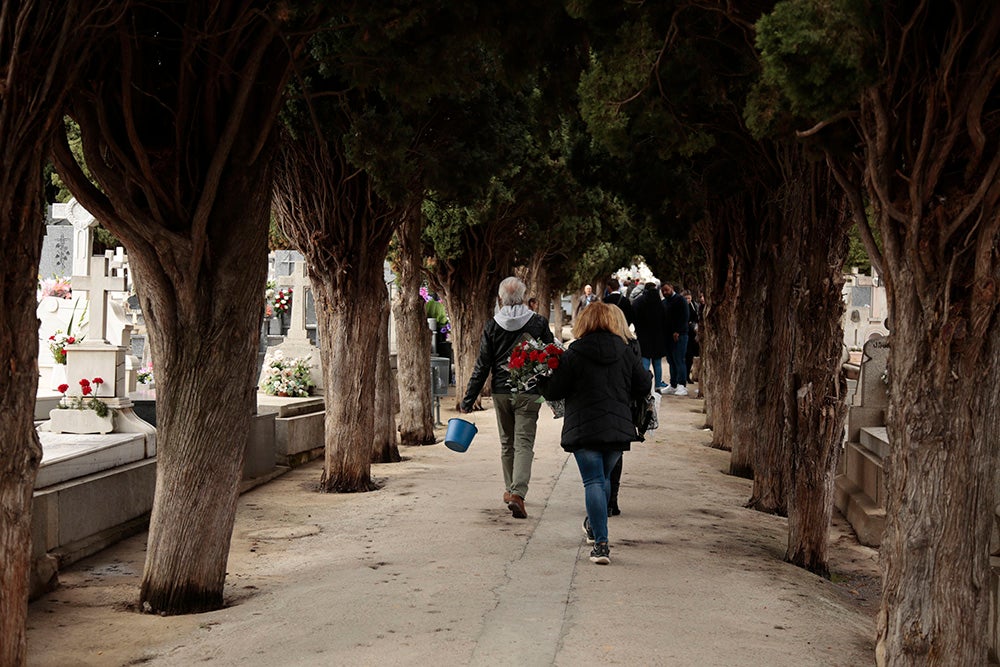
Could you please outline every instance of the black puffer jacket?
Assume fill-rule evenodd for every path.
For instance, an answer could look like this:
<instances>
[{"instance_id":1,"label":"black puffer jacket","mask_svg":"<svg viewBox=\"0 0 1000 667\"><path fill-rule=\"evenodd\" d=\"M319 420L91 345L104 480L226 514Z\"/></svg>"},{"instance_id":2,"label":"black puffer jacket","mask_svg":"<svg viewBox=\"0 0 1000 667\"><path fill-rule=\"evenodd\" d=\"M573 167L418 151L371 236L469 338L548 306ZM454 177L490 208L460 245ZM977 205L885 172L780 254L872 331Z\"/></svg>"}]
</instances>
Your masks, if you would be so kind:
<instances>
[{"instance_id":1,"label":"black puffer jacket","mask_svg":"<svg viewBox=\"0 0 1000 667\"><path fill-rule=\"evenodd\" d=\"M470 411L491 372L492 376L491 388L493 394L511 394L511 388L508 383L510 373L506 368L513 346L527 335L545 343L552 343L554 339L547 319L524 308L521 317L504 317L504 309L486 323L481 340L479 352L462 404L464 410Z\"/></svg>"},{"instance_id":2,"label":"black puffer jacket","mask_svg":"<svg viewBox=\"0 0 1000 667\"><path fill-rule=\"evenodd\" d=\"M627 451L630 447L629 442L641 440L633 424L629 403L629 398L643 398L651 392L651 374L642 367L639 357L619 336L606 331L595 331L573 342L561 356L559 367L542 385L542 392L547 400L565 399L565 413L561 442L564 450L592 449L602 451Z\"/></svg>"}]
</instances>

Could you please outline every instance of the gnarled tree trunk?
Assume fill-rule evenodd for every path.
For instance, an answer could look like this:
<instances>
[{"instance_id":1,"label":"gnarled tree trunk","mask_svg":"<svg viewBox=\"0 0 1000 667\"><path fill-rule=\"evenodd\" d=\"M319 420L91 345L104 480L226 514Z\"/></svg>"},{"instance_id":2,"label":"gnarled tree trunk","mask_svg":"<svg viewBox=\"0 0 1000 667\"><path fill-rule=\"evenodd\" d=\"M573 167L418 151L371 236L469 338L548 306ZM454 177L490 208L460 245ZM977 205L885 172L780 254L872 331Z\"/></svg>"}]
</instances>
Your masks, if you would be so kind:
<instances>
[{"instance_id":1,"label":"gnarled tree trunk","mask_svg":"<svg viewBox=\"0 0 1000 667\"><path fill-rule=\"evenodd\" d=\"M376 488L371 479L379 357L385 354L378 342L386 296L383 277L384 261L396 224L393 209L375 195L369 174L352 168L338 139L329 140L308 129L293 137L288 133L282 137L276 169L274 206L281 229L305 257L316 302L324 380L325 416L325 455L320 487L327 492L363 492Z\"/></svg>"},{"instance_id":2,"label":"gnarled tree trunk","mask_svg":"<svg viewBox=\"0 0 1000 667\"><path fill-rule=\"evenodd\" d=\"M390 367L389 334L390 305L387 289L375 290L373 297L379 304L380 319L378 324L376 342L377 352L375 372L376 376L376 383L374 387L374 412L375 416L372 463L395 463L401 460L398 448L395 415L395 406L399 393Z\"/></svg>"},{"instance_id":3,"label":"gnarled tree trunk","mask_svg":"<svg viewBox=\"0 0 1000 667\"><path fill-rule=\"evenodd\" d=\"M400 444L405 446L434 444L433 409L431 392L430 332L425 313L425 303L420 293L423 256L421 238L423 224L419 209L415 208L404 218L397 235L400 257L398 265L399 289L394 308L397 342L397 369L400 411L399 416Z\"/></svg>"},{"instance_id":4,"label":"gnarled tree trunk","mask_svg":"<svg viewBox=\"0 0 1000 667\"><path fill-rule=\"evenodd\" d=\"M239 3L173 5L169 3L125 3L117 37L100 42L88 55L91 67L69 100L70 114L79 122L86 164L101 189L95 187L76 162L63 136L54 153L61 175L74 194L128 249L158 371L158 443L157 490L152 512L140 600L143 608L163 615L204 611L221 607L227 560L249 425L256 406L256 355L261 321L270 201L271 132L295 51L304 46L314 15L297 13L294 34L280 35L292 15ZM106 77L109 66L122 75Z\"/></svg>"}]
</instances>

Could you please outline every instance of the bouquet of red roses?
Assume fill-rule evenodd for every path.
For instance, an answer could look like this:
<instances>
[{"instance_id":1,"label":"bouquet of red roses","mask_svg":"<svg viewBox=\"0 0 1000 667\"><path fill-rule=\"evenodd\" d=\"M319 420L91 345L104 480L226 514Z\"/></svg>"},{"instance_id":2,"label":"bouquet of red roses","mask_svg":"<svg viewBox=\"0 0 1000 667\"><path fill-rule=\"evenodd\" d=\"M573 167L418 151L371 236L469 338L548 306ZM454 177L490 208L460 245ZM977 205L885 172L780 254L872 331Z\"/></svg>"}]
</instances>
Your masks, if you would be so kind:
<instances>
[{"instance_id":1,"label":"bouquet of red roses","mask_svg":"<svg viewBox=\"0 0 1000 667\"><path fill-rule=\"evenodd\" d=\"M559 364L559 358L563 351L561 347L554 343L545 344L528 337L515 345L511 352L507 366L510 376L508 381L513 393L523 392L530 393L535 393L538 379L550 376Z\"/></svg>"}]
</instances>

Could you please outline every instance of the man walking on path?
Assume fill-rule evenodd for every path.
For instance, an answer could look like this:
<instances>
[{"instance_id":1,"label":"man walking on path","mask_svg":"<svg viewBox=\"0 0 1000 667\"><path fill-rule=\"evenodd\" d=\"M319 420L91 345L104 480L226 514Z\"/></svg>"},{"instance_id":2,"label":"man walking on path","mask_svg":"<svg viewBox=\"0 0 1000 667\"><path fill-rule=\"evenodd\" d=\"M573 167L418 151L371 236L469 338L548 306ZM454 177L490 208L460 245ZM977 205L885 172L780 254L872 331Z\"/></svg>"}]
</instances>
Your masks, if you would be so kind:
<instances>
[{"instance_id":1,"label":"man walking on path","mask_svg":"<svg viewBox=\"0 0 1000 667\"><path fill-rule=\"evenodd\" d=\"M686 388L687 380L686 354L688 339L688 329L690 308L686 299L674 290L673 284L664 282L663 287L664 298L663 302L666 315L667 347L667 355L670 378L670 386L661 393L687 397L688 393Z\"/></svg>"},{"instance_id":2,"label":"man walking on path","mask_svg":"<svg viewBox=\"0 0 1000 667\"><path fill-rule=\"evenodd\" d=\"M648 371L652 365L654 374L655 388L658 392L667 386L662 379L662 357L667 353L667 339L666 316L657 283L647 281L642 292L632 305L634 327L641 351L643 367Z\"/></svg>"},{"instance_id":3,"label":"man walking on path","mask_svg":"<svg viewBox=\"0 0 1000 667\"><path fill-rule=\"evenodd\" d=\"M524 303L526 286L519 278L511 276L503 280L498 289L498 311L483 329L478 357L460 408L463 413L471 412L474 404L488 377L492 373L492 394L501 445L501 460L505 486L504 501L515 518L527 518L524 502L528 489L534 452L534 442L540 405L537 391L512 394L507 366L511 351L516 344L528 336L545 343L553 343L554 339L547 319L529 309Z\"/></svg>"}]
</instances>

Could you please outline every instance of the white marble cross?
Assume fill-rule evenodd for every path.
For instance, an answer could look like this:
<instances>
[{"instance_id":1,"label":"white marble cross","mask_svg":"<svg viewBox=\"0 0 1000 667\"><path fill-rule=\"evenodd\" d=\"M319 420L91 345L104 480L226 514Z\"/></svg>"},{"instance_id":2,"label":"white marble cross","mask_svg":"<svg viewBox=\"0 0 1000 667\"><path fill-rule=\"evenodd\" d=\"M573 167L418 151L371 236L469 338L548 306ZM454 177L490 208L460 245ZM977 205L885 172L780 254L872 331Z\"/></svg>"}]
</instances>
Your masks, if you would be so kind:
<instances>
[{"instance_id":1,"label":"white marble cross","mask_svg":"<svg viewBox=\"0 0 1000 667\"><path fill-rule=\"evenodd\" d=\"M91 257L89 275L73 275L72 280L74 290L87 291L89 300L89 331L88 336L91 342L97 342L106 341L107 309L107 299L109 293L126 291L127 285L126 269L124 267L116 269L111 266L111 261L106 257Z\"/></svg>"},{"instance_id":2,"label":"white marble cross","mask_svg":"<svg viewBox=\"0 0 1000 667\"><path fill-rule=\"evenodd\" d=\"M279 287L292 287L292 304L289 329L286 339L309 339L306 327L306 293L307 289L311 291L311 282L306 273L306 265L305 261L296 262L291 276L279 276L277 283Z\"/></svg>"}]
</instances>

